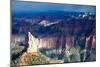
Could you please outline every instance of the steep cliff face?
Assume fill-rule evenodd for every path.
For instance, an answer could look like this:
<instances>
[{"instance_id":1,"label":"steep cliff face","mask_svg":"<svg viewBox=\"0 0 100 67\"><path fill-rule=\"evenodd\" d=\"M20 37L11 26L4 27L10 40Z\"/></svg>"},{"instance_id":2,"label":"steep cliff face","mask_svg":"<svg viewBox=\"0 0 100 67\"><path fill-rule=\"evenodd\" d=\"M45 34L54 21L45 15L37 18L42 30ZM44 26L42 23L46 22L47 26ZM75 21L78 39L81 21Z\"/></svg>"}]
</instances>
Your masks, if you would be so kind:
<instances>
[{"instance_id":1,"label":"steep cliff face","mask_svg":"<svg viewBox=\"0 0 100 67\"><path fill-rule=\"evenodd\" d=\"M57 39L58 38L51 38L47 37L43 38L40 39L35 37L29 32L28 33L28 45L27 52L32 53L40 51L39 50L39 48L50 48L55 47Z\"/></svg>"},{"instance_id":2,"label":"steep cliff face","mask_svg":"<svg viewBox=\"0 0 100 67\"><path fill-rule=\"evenodd\" d=\"M28 45L27 52L30 53L37 53L38 51L39 39L35 38L29 31L28 34Z\"/></svg>"},{"instance_id":3,"label":"steep cliff face","mask_svg":"<svg viewBox=\"0 0 100 67\"><path fill-rule=\"evenodd\" d=\"M39 43L40 41L39 48L51 48L55 46L56 42L56 38L50 38L47 37L40 39Z\"/></svg>"},{"instance_id":4,"label":"steep cliff face","mask_svg":"<svg viewBox=\"0 0 100 67\"><path fill-rule=\"evenodd\" d=\"M35 54L39 53L39 48L46 48L47 49L56 48L49 51L49 52L51 55L52 51L53 53L57 53L56 52L57 49L59 53L58 54L62 52L60 51L66 48L67 48L72 45L73 41L73 37L66 37L68 38L64 37L49 37L39 38L41 39L34 37L29 31L28 34L28 41L27 39L28 43L27 53L28 52L29 53L33 53ZM47 52L48 52L47 50L46 53ZM61 50L58 50L59 49ZM49 53L47 53L47 54L48 54Z\"/></svg>"},{"instance_id":5,"label":"steep cliff face","mask_svg":"<svg viewBox=\"0 0 100 67\"><path fill-rule=\"evenodd\" d=\"M29 31L28 33L28 45L27 52L30 53L38 53L39 52L39 48L48 48L46 49L53 48L61 48L61 50L65 49L73 45L74 45L74 42L75 38L73 36L63 37L58 38L60 37L49 37L39 38L41 39L34 37ZM82 44L81 44L77 44L81 46L80 47L82 46L83 48L86 48L81 45L83 44L84 45L85 46L86 44L89 48L95 47L96 41L95 36L91 35L93 36L85 37L87 38L82 37L79 39L80 43L82 43ZM91 46L92 47L90 47L90 46Z\"/></svg>"}]
</instances>

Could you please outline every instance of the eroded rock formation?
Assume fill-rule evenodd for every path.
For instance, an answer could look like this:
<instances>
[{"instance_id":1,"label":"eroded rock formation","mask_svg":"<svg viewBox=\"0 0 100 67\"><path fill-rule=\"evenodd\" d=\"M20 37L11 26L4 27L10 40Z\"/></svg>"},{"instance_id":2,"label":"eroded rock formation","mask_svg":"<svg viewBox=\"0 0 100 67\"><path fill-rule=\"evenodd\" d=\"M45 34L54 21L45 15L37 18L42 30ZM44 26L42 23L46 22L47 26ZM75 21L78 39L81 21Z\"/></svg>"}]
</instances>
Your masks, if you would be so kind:
<instances>
[{"instance_id":1,"label":"eroded rock formation","mask_svg":"<svg viewBox=\"0 0 100 67\"><path fill-rule=\"evenodd\" d=\"M29 31L28 33L28 45L27 52L30 53L38 53L39 49L38 51L39 39L34 37Z\"/></svg>"},{"instance_id":2,"label":"eroded rock formation","mask_svg":"<svg viewBox=\"0 0 100 67\"><path fill-rule=\"evenodd\" d=\"M58 38L60 37L49 37L39 38L41 39L34 37L29 31L28 33L28 45L27 52L30 53L39 53L39 48L44 48L48 49L51 48L55 48L59 49L60 47L61 51L64 49L66 49L71 46L75 44L74 43L75 38L73 36L63 37ZM79 43L83 42L82 43L84 42L83 46L84 45L89 45L87 46L92 45L93 48L95 45L95 41L96 43L95 39L96 41L95 36L91 35L93 36L85 37L87 38L82 37L81 36L79 41L81 42ZM78 44L81 48L81 45L83 47L81 44ZM85 48L84 46L83 50ZM52 49L51 52L53 51ZM85 42L84 40L85 38ZM90 48L91 48L91 47L90 46ZM56 51L55 52L56 54ZM58 52L59 52L59 51L58 50Z\"/></svg>"}]
</instances>

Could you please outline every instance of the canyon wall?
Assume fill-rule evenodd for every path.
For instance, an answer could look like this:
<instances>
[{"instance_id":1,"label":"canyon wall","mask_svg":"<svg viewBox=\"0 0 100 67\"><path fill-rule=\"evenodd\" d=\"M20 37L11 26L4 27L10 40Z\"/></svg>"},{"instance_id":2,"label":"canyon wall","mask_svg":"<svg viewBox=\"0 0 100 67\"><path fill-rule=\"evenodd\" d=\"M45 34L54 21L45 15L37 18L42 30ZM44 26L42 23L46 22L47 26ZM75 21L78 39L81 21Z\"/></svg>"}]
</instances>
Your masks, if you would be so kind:
<instances>
[{"instance_id":1,"label":"canyon wall","mask_svg":"<svg viewBox=\"0 0 100 67\"><path fill-rule=\"evenodd\" d=\"M49 49L50 48L56 48L54 47L64 49L69 47L75 44L74 43L75 38L73 36L63 37L58 38L60 37L49 37L39 38L41 39L34 37L29 31L28 34L28 45L27 52L33 53L36 52L34 53L39 52L39 48L45 48ZM85 47L89 47L89 48L94 47L95 47L96 43L96 39L95 35L91 35L88 37L80 37L79 40L80 38L80 43L84 43L83 42L85 43L83 44ZM80 46L81 46L81 44L77 44ZM64 42L65 42L65 43L64 44ZM91 46L92 47L90 47L90 46Z\"/></svg>"}]
</instances>

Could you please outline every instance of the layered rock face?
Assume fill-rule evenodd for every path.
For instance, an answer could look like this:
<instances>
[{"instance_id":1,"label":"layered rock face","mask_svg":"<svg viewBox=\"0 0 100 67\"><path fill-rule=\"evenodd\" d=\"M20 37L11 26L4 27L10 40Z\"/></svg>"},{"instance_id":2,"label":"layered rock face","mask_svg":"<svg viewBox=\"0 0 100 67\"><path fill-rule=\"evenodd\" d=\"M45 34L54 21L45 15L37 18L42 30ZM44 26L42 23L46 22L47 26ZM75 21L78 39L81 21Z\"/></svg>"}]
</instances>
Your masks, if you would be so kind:
<instances>
[{"instance_id":1,"label":"layered rock face","mask_svg":"<svg viewBox=\"0 0 100 67\"><path fill-rule=\"evenodd\" d=\"M49 37L39 39L39 38L34 37L29 31L28 34L28 45L27 52L30 53L37 53L39 50L39 48L50 48L55 47L57 39L58 38L47 38Z\"/></svg>"},{"instance_id":2,"label":"layered rock face","mask_svg":"<svg viewBox=\"0 0 100 67\"><path fill-rule=\"evenodd\" d=\"M28 34L28 45L27 52L30 53L37 53L38 51L39 39L35 38L29 31Z\"/></svg>"},{"instance_id":3,"label":"layered rock face","mask_svg":"<svg viewBox=\"0 0 100 67\"><path fill-rule=\"evenodd\" d=\"M69 46L73 44L73 37L69 37L65 38L65 41L63 37L59 38L60 37L45 37L40 39L35 37L29 32L28 33L28 45L27 52L30 53L37 53L39 50L39 48L47 48L47 49L56 47L57 48L62 48L64 46L66 47L66 45ZM64 41L65 43L66 44L63 43ZM64 45L63 45L63 44L64 44Z\"/></svg>"},{"instance_id":4,"label":"layered rock face","mask_svg":"<svg viewBox=\"0 0 100 67\"><path fill-rule=\"evenodd\" d=\"M51 38L45 37L47 38L43 38L39 40L40 44L39 42L39 48L51 48L55 46L56 44L56 42L57 38Z\"/></svg>"},{"instance_id":5,"label":"layered rock face","mask_svg":"<svg viewBox=\"0 0 100 67\"><path fill-rule=\"evenodd\" d=\"M38 53L39 52L39 48L47 48L47 49L56 47L57 48L61 48L62 50L67 48L73 45L74 45L74 40L76 39L72 36L66 37L65 38L63 37L58 38L60 37L49 37L39 38L41 39L34 37L29 31L28 33L28 45L27 52L30 53ZM95 47L96 39L95 40L95 35L93 36L93 35L85 38L84 37L80 37L80 42L83 43L84 41L84 46L87 46L90 48L93 47ZM90 46L91 44L91 47L89 47ZM79 44L78 43L78 45L79 45ZM81 46L81 45L80 44L80 46Z\"/></svg>"}]
</instances>

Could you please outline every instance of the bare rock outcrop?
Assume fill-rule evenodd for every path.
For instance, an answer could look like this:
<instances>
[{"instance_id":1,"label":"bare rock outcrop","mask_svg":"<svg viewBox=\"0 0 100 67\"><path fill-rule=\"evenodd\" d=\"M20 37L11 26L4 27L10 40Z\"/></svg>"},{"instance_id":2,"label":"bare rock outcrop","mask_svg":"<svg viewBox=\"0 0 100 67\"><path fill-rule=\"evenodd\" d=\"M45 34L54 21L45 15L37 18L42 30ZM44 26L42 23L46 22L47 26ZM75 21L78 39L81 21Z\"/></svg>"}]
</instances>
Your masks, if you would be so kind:
<instances>
[{"instance_id":1,"label":"bare rock outcrop","mask_svg":"<svg viewBox=\"0 0 100 67\"><path fill-rule=\"evenodd\" d=\"M38 47L39 43L39 39L34 37L29 31L28 34L28 45L27 52L30 53L38 53L39 52Z\"/></svg>"}]
</instances>

